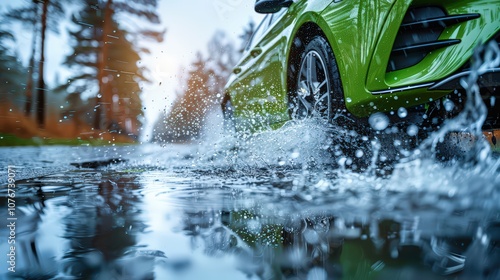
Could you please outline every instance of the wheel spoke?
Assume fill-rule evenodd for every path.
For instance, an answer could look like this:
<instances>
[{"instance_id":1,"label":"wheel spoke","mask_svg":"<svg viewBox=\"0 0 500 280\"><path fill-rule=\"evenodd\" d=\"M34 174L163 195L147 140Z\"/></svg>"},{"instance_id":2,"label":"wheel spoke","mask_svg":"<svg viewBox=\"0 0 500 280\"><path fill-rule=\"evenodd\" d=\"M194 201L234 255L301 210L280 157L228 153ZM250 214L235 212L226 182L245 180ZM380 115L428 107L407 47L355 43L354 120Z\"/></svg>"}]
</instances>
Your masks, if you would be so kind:
<instances>
[{"instance_id":1,"label":"wheel spoke","mask_svg":"<svg viewBox=\"0 0 500 280\"><path fill-rule=\"evenodd\" d=\"M299 94L301 94L304 96L309 96L311 92L309 82L307 76L308 75L307 71L308 70L304 67L301 68L299 83L299 86L298 91L299 89Z\"/></svg>"},{"instance_id":2,"label":"wheel spoke","mask_svg":"<svg viewBox=\"0 0 500 280\"><path fill-rule=\"evenodd\" d=\"M308 102L305 98L299 95L298 98L298 99L302 104L305 108L308 114L310 113L308 112L311 112L313 108L312 104Z\"/></svg>"},{"instance_id":3,"label":"wheel spoke","mask_svg":"<svg viewBox=\"0 0 500 280\"><path fill-rule=\"evenodd\" d=\"M324 81L317 86L313 92L313 95L316 96L316 95L325 84L327 84L327 80L325 79Z\"/></svg>"},{"instance_id":4,"label":"wheel spoke","mask_svg":"<svg viewBox=\"0 0 500 280\"><path fill-rule=\"evenodd\" d=\"M318 98L315 104L318 104L319 103L326 98L327 100L328 98L328 93L323 94L320 98Z\"/></svg>"},{"instance_id":5,"label":"wheel spoke","mask_svg":"<svg viewBox=\"0 0 500 280\"><path fill-rule=\"evenodd\" d=\"M314 104L314 108L318 111L322 112L323 110L328 109L328 106L324 104L329 104L322 101L325 99L326 99L326 102L328 102L328 93L326 93L324 94L316 100Z\"/></svg>"},{"instance_id":6,"label":"wheel spoke","mask_svg":"<svg viewBox=\"0 0 500 280\"><path fill-rule=\"evenodd\" d=\"M306 79L309 86L309 90L310 92L314 92L314 82L315 82L317 78L316 67L316 59L313 53L308 53L307 58L307 67L306 72L307 70L307 75Z\"/></svg>"},{"instance_id":7,"label":"wheel spoke","mask_svg":"<svg viewBox=\"0 0 500 280\"><path fill-rule=\"evenodd\" d=\"M306 81L301 81L300 84L299 90L298 94L303 96L306 97L310 95L312 93L309 90L309 86L308 86Z\"/></svg>"}]
</instances>

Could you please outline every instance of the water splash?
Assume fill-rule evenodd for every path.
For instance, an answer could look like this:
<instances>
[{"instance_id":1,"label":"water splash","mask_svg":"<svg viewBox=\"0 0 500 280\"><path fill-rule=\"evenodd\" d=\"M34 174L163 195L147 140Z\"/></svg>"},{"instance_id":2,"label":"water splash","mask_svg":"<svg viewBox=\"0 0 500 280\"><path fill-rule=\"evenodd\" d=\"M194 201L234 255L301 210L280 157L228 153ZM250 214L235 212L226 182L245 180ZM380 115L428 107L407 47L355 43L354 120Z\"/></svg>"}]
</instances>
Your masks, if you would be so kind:
<instances>
[{"instance_id":1,"label":"water splash","mask_svg":"<svg viewBox=\"0 0 500 280\"><path fill-rule=\"evenodd\" d=\"M381 131L385 129L389 126L389 118L383 113L373 113L369 118L369 123L372 128L373 129L377 131Z\"/></svg>"},{"instance_id":2,"label":"water splash","mask_svg":"<svg viewBox=\"0 0 500 280\"><path fill-rule=\"evenodd\" d=\"M224 134L224 136L218 139L202 142L198 147L199 159L198 164L203 167L208 161L211 166L225 167L230 166L235 169L247 169L263 168L272 169L281 166L296 168L306 168L309 166L315 166L327 164L333 162L329 150L330 149L331 129L322 120L316 119L305 119L303 120L290 121L286 123L279 130L268 130L253 134Z\"/></svg>"},{"instance_id":3,"label":"water splash","mask_svg":"<svg viewBox=\"0 0 500 280\"><path fill-rule=\"evenodd\" d=\"M449 135L460 131L461 135L455 135L455 139L450 139L455 141L455 144L460 144L459 136L466 137L470 137L471 145L467 147L460 147L460 145L453 145L465 153L465 161L479 163L486 162L491 159L491 153L489 145L483 136L482 127L487 115L487 109L482 99L478 82L479 77L487 71L500 65L500 51L496 43L492 42L486 46L476 49L472 63L470 75L459 82L466 91L467 100L463 109L458 116L446 122L443 127L429 136L418 149L419 157L427 156L430 151L434 157L440 144L451 137ZM452 107L452 103L447 105L445 100L445 107ZM481 56L482 52L485 55Z\"/></svg>"},{"instance_id":4,"label":"water splash","mask_svg":"<svg viewBox=\"0 0 500 280\"><path fill-rule=\"evenodd\" d=\"M402 159L396 166L387 183L387 190L410 193L416 192L424 195L424 198L443 206L442 210L449 212L466 209L481 209L485 215L500 208L491 202L500 199L500 160L497 155L492 154L490 146L483 135L482 127L487 115L487 109L480 95L478 83L479 76L489 69L500 66L500 51L496 44L488 44L486 48L476 50L472 65L471 75L461 81L462 86L466 89L467 100L463 110L458 116L447 121L439 130L434 132L416 149L407 157ZM452 149L455 156L448 161L443 162L440 152L442 145L448 145L448 149ZM484 52L483 58L479 55ZM416 205L426 204L423 202Z\"/></svg>"}]
</instances>

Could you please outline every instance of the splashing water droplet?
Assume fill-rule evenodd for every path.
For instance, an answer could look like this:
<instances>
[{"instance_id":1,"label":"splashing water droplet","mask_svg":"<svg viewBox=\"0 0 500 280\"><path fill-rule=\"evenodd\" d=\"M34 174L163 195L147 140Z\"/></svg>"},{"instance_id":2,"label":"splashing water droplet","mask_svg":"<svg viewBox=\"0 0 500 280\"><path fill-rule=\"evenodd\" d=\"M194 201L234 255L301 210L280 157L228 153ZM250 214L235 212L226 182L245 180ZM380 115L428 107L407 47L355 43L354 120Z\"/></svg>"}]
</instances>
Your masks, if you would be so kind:
<instances>
[{"instance_id":1,"label":"splashing water droplet","mask_svg":"<svg viewBox=\"0 0 500 280\"><path fill-rule=\"evenodd\" d=\"M404 118L407 117L408 113L407 109L403 107L400 107L398 110L398 115L400 118Z\"/></svg>"},{"instance_id":2,"label":"splashing water droplet","mask_svg":"<svg viewBox=\"0 0 500 280\"><path fill-rule=\"evenodd\" d=\"M447 112L451 112L454 108L455 106L454 102L448 99L446 99L443 103L444 107Z\"/></svg>"},{"instance_id":3,"label":"splashing water droplet","mask_svg":"<svg viewBox=\"0 0 500 280\"><path fill-rule=\"evenodd\" d=\"M381 113L373 113L369 118L369 123L372 128L378 131L384 130L384 129L388 127L389 123L389 119L385 114Z\"/></svg>"},{"instance_id":4,"label":"splashing water droplet","mask_svg":"<svg viewBox=\"0 0 500 280\"><path fill-rule=\"evenodd\" d=\"M364 154L365 153L361 150L357 150L355 154L355 155L357 158L361 158Z\"/></svg>"},{"instance_id":5,"label":"splashing water droplet","mask_svg":"<svg viewBox=\"0 0 500 280\"><path fill-rule=\"evenodd\" d=\"M407 134L410 136L416 136L418 132L419 129L418 128L416 125L410 125L407 129Z\"/></svg>"},{"instance_id":6,"label":"splashing water droplet","mask_svg":"<svg viewBox=\"0 0 500 280\"><path fill-rule=\"evenodd\" d=\"M402 145L402 141L397 139L393 142L394 147L400 147Z\"/></svg>"},{"instance_id":7,"label":"splashing water droplet","mask_svg":"<svg viewBox=\"0 0 500 280\"><path fill-rule=\"evenodd\" d=\"M317 232L311 229L306 229L303 234L304 234L304 237L307 243L311 244L315 244L319 243L319 237Z\"/></svg>"}]
</instances>

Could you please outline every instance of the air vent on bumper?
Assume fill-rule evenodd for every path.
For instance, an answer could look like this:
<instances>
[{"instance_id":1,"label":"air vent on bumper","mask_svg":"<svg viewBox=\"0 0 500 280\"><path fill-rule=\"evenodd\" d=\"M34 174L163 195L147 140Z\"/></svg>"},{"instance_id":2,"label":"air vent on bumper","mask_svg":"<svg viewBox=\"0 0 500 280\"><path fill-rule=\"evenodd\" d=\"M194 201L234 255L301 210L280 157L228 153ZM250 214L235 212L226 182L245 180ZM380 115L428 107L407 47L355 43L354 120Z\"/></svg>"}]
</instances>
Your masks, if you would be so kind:
<instances>
[{"instance_id":1,"label":"air vent on bumper","mask_svg":"<svg viewBox=\"0 0 500 280\"><path fill-rule=\"evenodd\" d=\"M440 34L448 27L466 21L481 17L477 14L447 15L442 8L434 6L429 6L425 7L418 7L410 8L404 18L394 43L387 69L387 72L394 71L409 67L418 63L434 50L460 43L460 39L439 40Z\"/></svg>"}]
</instances>

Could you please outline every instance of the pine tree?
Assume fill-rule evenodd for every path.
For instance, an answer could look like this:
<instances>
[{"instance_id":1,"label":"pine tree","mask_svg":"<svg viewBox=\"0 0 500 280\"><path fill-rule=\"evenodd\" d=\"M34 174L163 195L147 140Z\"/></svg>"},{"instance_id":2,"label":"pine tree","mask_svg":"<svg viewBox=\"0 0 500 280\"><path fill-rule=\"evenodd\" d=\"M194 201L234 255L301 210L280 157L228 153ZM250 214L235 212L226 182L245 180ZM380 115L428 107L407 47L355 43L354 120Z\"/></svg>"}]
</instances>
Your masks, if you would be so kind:
<instances>
[{"instance_id":1,"label":"pine tree","mask_svg":"<svg viewBox=\"0 0 500 280\"><path fill-rule=\"evenodd\" d=\"M144 76L145 69L138 67L140 56L137 50L138 47L132 44L131 40L137 36L121 29L117 22L113 20L109 24L112 31L104 33L105 12L97 8L99 4L99 0L89 0L87 5L79 12L72 16L71 21L78 27L74 30L68 30L72 41L73 53L66 57L65 64L76 74L70 79L70 83L63 85L69 93L74 93L82 89L89 94L96 96L96 103L94 121L94 128L99 129L101 125L101 114L105 112L106 120L106 128L114 132L124 132L137 134L140 123L138 119L143 115L141 103L139 82L145 82L149 80ZM102 51L105 44L106 51L104 64ZM103 34L106 34L106 41L102 42Z\"/></svg>"},{"instance_id":2,"label":"pine tree","mask_svg":"<svg viewBox=\"0 0 500 280\"><path fill-rule=\"evenodd\" d=\"M45 83L44 74L45 66L44 68L45 58L45 43L47 26L48 8L51 0L43 0L42 5L41 28L40 33L41 37L40 46L40 56L38 70L37 97L37 115L38 125L43 128L45 121Z\"/></svg>"},{"instance_id":3,"label":"pine tree","mask_svg":"<svg viewBox=\"0 0 500 280\"><path fill-rule=\"evenodd\" d=\"M204 121L204 114L209 106L209 98L210 94L209 85L209 81L213 75L210 70L205 67L206 63L201 54L202 53L197 53L197 59L191 64L191 69L188 73L188 77L185 83L186 89L180 98L174 102L173 107L167 119L167 123L174 135L175 141L180 141L184 142L196 139L200 136L201 129Z\"/></svg>"},{"instance_id":4,"label":"pine tree","mask_svg":"<svg viewBox=\"0 0 500 280\"><path fill-rule=\"evenodd\" d=\"M35 66L35 54L37 42L37 37L40 36L40 45L38 65L37 97L37 119L40 126L43 127L45 115L45 86L44 73L45 51L45 41L47 29L48 30L58 33L59 20L64 16L64 10L60 1L38 0L27 1L28 5L9 10L5 15L6 20L19 22L25 27L33 30L32 49L29 68L29 73L25 93L26 97L25 106L25 112L28 116L31 110L32 96L34 82L33 77ZM38 25L42 27L38 33ZM42 13L40 17L40 9Z\"/></svg>"},{"instance_id":5,"label":"pine tree","mask_svg":"<svg viewBox=\"0 0 500 280\"><path fill-rule=\"evenodd\" d=\"M0 30L0 73L2 73L0 76L0 104L3 105L9 104L20 108L23 101L23 96L24 87L21 85L24 83L25 75L25 70L17 57L17 55L11 48L7 47L14 44L14 36L9 32L4 30Z\"/></svg>"},{"instance_id":6,"label":"pine tree","mask_svg":"<svg viewBox=\"0 0 500 280\"><path fill-rule=\"evenodd\" d=\"M160 19L155 10L157 6L157 0L143 0L134 2L123 0L106 0L104 7L100 7L103 11L103 19L101 29L100 51L98 55L98 71L97 76L99 83L99 93L97 96L95 127L99 129L103 123L105 127L110 127L113 121L112 110L111 106L113 93L109 91L111 89L106 82L106 77L108 73L106 73L107 65L109 61L109 44L107 44L110 37L113 38L113 24L116 14L122 14L126 16L132 15L156 24L160 23ZM135 44L138 37L153 39L159 42L163 40L164 33L147 29L145 30L135 30L135 32L129 32L129 35L134 38ZM104 122L101 121L101 110L103 110L105 115ZM140 49L147 52L147 49Z\"/></svg>"}]
</instances>

